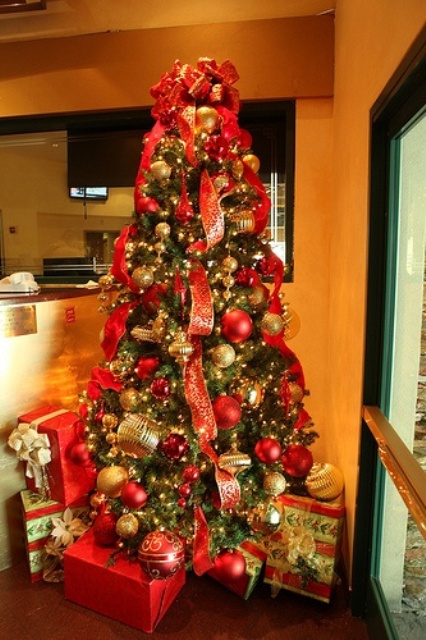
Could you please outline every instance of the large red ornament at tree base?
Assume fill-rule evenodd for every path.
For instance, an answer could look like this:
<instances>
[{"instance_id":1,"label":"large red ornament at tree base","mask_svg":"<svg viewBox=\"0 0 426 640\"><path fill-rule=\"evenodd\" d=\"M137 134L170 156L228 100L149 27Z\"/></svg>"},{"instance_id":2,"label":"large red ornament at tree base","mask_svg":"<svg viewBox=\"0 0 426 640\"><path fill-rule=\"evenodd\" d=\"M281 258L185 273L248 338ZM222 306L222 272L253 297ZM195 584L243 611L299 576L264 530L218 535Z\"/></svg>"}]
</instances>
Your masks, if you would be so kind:
<instances>
[{"instance_id":1,"label":"large red ornament at tree base","mask_svg":"<svg viewBox=\"0 0 426 640\"><path fill-rule=\"evenodd\" d=\"M139 546L138 551L138 560L145 572L153 579L165 579L172 576L177 573L184 561L184 548L181 539L173 533L164 529L163 531L153 531L147 534Z\"/></svg>"},{"instance_id":2,"label":"large red ornament at tree base","mask_svg":"<svg viewBox=\"0 0 426 640\"><path fill-rule=\"evenodd\" d=\"M121 500L125 506L131 509L138 509L142 507L147 503L148 495L143 485L137 482L131 481L124 485L121 492Z\"/></svg>"},{"instance_id":3,"label":"large red ornament at tree base","mask_svg":"<svg viewBox=\"0 0 426 640\"><path fill-rule=\"evenodd\" d=\"M279 442L274 438L270 437L264 437L256 443L254 451L257 458L262 462L266 464L271 464L279 460L281 453L281 446Z\"/></svg>"},{"instance_id":4,"label":"large red ornament at tree base","mask_svg":"<svg viewBox=\"0 0 426 640\"><path fill-rule=\"evenodd\" d=\"M224 430L233 428L241 419L241 405L235 398L226 395L222 395L215 398L212 403L212 407L216 422L218 428Z\"/></svg>"},{"instance_id":5,"label":"large red ornament at tree base","mask_svg":"<svg viewBox=\"0 0 426 640\"><path fill-rule=\"evenodd\" d=\"M295 477L302 477L308 474L313 464L313 456L309 449L302 445L298 444L290 444L284 452L281 458L281 462L284 470L288 475Z\"/></svg>"},{"instance_id":6,"label":"large red ornament at tree base","mask_svg":"<svg viewBox=\"0 0 426 640\"><path fill-rule=\"evenodd\" d=\"M251 317L244 311L240 309L235 309L224 314L221 319L221 332L224 337L231 342L236 343L242 342L250 337L253 329L253 325Z\"/></svg>"},{"instance_id":7,"label":"large red ornament at tree base","mask_svg":"<svg viewBox=\"0 0 426 640\"><path fill-rule=\"evenodd\" d=\"M116 531L116 527L117 517L111 512L105 514L104 509L96 519L92 527L94 538L97 544L101 546L114 546L118 539L118 535Z\"/></svg>"},{"instance_id":8,"label":"large red ornament at tree base","mask_svg":"<svg viewBox=\"0 0 426 640\"><path fill-rule=\"evenodd\" d=\"M70 453L70 457L74 464L81 466L85 466L89 464L91 460L91 455L89 451L85 442L78 442L71 447Z\"/></svg>"},{"instance_id":9,"label":"large red ornament at tree base","mask_svg":"<svg viewBox=\"0 0 426 640\"><path fill-rule=\"evenodd\" d=\"M216 557L214 561L214 568L217 574L218 578L224 582L234 582L241 578L245 574L246 568L246 563L244 555L238 550L232 551L221 551Z\"/></svg>"}]
</instances>

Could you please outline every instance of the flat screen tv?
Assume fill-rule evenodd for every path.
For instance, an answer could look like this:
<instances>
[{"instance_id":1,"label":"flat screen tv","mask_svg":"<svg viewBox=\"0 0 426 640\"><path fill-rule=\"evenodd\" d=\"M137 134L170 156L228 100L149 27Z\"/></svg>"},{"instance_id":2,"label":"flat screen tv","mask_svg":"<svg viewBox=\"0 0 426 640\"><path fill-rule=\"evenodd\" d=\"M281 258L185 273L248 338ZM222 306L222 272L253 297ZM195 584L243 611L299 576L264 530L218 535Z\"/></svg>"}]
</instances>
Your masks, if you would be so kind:
<instances>
[{"instance_id":1,"label":"flat screen tv","mask_svg":"<svg viewBox=\"0 0 426 640\"><path fill-rule=\"evenodd\" d=\"M70 187L69 192L70 198L84 200L97 200L106 201L108 198L108 187Z\"/></svg>"}]
</instances>

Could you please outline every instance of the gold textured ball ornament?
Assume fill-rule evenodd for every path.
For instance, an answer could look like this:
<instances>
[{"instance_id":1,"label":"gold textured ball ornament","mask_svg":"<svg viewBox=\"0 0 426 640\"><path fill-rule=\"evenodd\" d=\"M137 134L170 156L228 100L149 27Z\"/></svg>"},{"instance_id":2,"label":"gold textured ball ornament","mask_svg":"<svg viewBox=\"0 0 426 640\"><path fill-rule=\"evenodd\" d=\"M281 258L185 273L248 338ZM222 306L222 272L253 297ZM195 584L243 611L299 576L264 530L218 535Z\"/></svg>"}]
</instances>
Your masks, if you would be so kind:
<instances>
[{"instance_id":1,"label":"gold textured ball ornament","mask_svg":"<svg viewBox=\"0 0 426 640\"><path fill-rule=\"evenodd\" d=\"M97 476L96 485L98 491L108 497L113 498L119 497L120 494L123 487L129 480L129 475L127 469L121 466L108 466L101 469Z\"/></svg>"},{"instance_id":2,"label":"gold textured ball ornament","mask_svg":"<svg viewBox=\"0 0 426 640\"><path fill-rule=\"evenodd\" d=\"M116 532L120 538L124 539L128 539L134 537L137 533L139 528L139 524L138 520L135 515L131 513L127 513L119 517L116 523Z\"/></svg>"},{"instance_id":3,"label":"gold textured ball ornament","mask_svg":"<svg viewBox=\"0 0 426 640\"><path fill-rule=\"evenodd\" d=\"M269 496L277 496L285 492L286 486L286 479L281 473L277 472L270 472L265 475L263 483L263 487Z\"/></svg>"},{"instance_id":4,"label":"gold textured ball ornament","mask_svg":"<svg viewBox=\"0 0 426 640\"><path fill-rule=\"evenodd\" d=\"M105 289L109 289L113 286L114 282L114 280L113 276L109 274L106 274L99 277L98 282L101 288Z\"/></svg>"},{"instance_id":5,"label":"gold textured ball ornament","mask_svg":"<svg viewBox=\"0 0 426 640\"><path fill-rule=\"evenodd\" d=\"M154 452L158 445L160 438L158 427L154 422L143 415L137 414L129 414L120 424L117 431L118 443L122 451L127 455L134 458L141 458Z\"/></svg>"},{"instance_id":6,"label":"gold textured ball ornament","mask_svg":"<svg viewBox=\"0 0 426 640\"><path fill-rule=\"evenodd\" d=\"M268 296L268 290L263 286L254 286L248 296L248 300L252 305L256 307L262 305L267 300Z\"/></svg>"},{"instance_id":7,"label":"gold textured ball ornament","mask_svg":"<svg viewBox=\"0 0 426 640\"><path fill-rule=\"evenodd\" d=\"M238 265L238 260L232 256L228 256L222 260L222 265L224 269L224 270L230 273L231 273L235 272L238 268L239 264Z\"/></svg>"},{"instance_id":8,"label":"gold textured ball ornament","mask_svg":"<svg viewBox=\"0 0 426 640\"><path fill-rule=\"evenodd\" d=\"M252 154L245 154L243 158L243 162L247 165L256 173L259 171L260 167L260 161L258 157L256 155Z\"/></svg>"},{"instance_id":9,"label":"gold textured ball ornament","mask_svg":"<svg viewBox=\"0 0 426 640\"><path fill-rule=\"evenodd\" d=\"M304 396L304 392L302 388L296 383L294 382L290 382L289 385L289 389L290 393L291 401L293 404L297 404L301 402L302 401Z\"/></svg>"},{"instance_id":10,"label":"gold textured ball ornament","mask_svg":"<svg viewBox=\"0 0 426 640\"><path fill-rule=\"evenodd\" d=\"M119 397L119 401L122 408L126 411L135 411L139 405L140 399L139 394L137 390L133 388L128 388L121 392Z\"/></svg>"},{"instance_id":11,"label":"gold textured ball ornament","mask_svg":"<svg viewBox=\"0 0 426 640\"><path fill-rule=\"evenodd\" d=\"M283 319L280 315L275 313L267 312L262 319L261 324L261 328L267 335L271 336L275 336L279 334L283 331L285 324Z\"/></svg>"},{"instance_id":12,"label":"gold textured ball ornament","mask_svg":"<svg viewBox=\"0 0 426 640\"><path fill-rule=\"evenodd\" d=\"M132 277L133 282L141 289L146 289L150 287L154 282L154 273L152 269L146 266L140 266L133 270Z\"/></svg>"},{"instance_id":13,"label":"gold textured ball ornament","mask_svg":"<svg viewBox=\"0 0 426 640\"><path fill-rule=\"evenodd\" d=\"M236 355L234 349L231 345L227 344L220 344L214 348L212 352L212 359L215 365L220 368L226 368L230 366L234 363Z\"/></svg>"},{"instance_id":14,"label":"gold textured ball ornament","mask_svg":"<svg viewBox=\"0 0 426 640\"><path fill-rule=\"evenodd\" d=\"M171 175L172 169L168 163L163 160L157 160L151 164L151 173L155 180L162 182L169 179Z\"/></svg>"},{"instance_id":15,"label":"gold textured ball ornament","mask_svg":"<svg viewBox=\"0 0 426 640\"><path fill-rule=\"evenodd\" d=\"M218 126L220 121L220 117L218 111L212 107L208 106L199 106L196 111L196 127L208 133L212 133Z\"/></svg>"},{"instance_id":16,"label":"gold textured ball ornament","mask_svg":"<svg viewBox=\"0 0 426 640\"><path fill-rule=\"evenodd\" d=\"M305 481L305 485L309 495L315 499L327 501L332 501L339 497L342 493L344 489L344 479L342 474L338 468L329 463L314 463Z\"/></svg>"},{"instance_id":17,"label":"gold textured ball ornament","mask_svg":"<svg viewBox=\"0 0 426 640\"><path fill-rule=\"evenodd\" d=\"M102 418L102 426L110 430L115 429L115 428L118 424L119 420L117 416L114 414L110 413L106 413Z\"/></svg>"}]
</instances>

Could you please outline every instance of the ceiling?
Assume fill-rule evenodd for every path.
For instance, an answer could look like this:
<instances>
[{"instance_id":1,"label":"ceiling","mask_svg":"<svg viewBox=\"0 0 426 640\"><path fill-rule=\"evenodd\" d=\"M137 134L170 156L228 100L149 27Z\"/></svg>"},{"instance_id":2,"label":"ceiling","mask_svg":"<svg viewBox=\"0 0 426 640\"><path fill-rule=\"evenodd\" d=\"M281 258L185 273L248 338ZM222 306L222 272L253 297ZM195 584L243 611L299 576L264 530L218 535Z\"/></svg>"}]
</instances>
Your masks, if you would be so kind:
<instances>
[{"instance_id":1,"label":"ceiling","mask_svg":"<svg viewBox=\"0 0 426 640\"><path fill-rule=\"evenodd\" d=\"M88 34L191 25L196 25L318 15L334 11L336 0L215 0L211 2L203 2L199 0L166 0L165 5L159 5L157 0L58 0L46 0L46 9L38 9L37 6L44 3L37 0L10 0L11 5L21 4L33 5L34 10L0 13L0 43L49 38L65 37ZM5 7L7 0L3 0L0 4L0 10Z\"/></svg>"}]
</instances>

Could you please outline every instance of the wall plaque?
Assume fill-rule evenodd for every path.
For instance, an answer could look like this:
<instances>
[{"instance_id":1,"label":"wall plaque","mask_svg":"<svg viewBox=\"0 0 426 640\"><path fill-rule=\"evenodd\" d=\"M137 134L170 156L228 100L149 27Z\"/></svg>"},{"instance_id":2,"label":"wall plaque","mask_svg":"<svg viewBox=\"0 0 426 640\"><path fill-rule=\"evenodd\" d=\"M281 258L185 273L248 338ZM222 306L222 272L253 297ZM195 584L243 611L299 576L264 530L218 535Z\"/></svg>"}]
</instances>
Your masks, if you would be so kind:
<instances>
[{"instance_id":1,"label":"wall plaque","mask_svg":"<svg viewBox=\"0 0 426 640\"><path fill-rule=\"evenodd\" d=\"M15 306L10 306L0 307L0 337L13 337L37 333L37 326L36 305L19 305Z\"/></svg>"}]
</instances>

